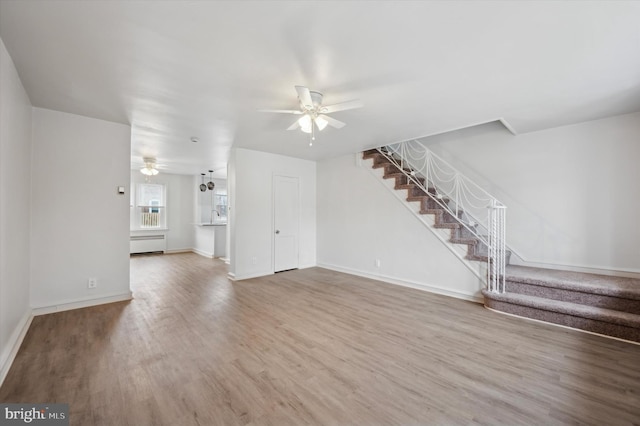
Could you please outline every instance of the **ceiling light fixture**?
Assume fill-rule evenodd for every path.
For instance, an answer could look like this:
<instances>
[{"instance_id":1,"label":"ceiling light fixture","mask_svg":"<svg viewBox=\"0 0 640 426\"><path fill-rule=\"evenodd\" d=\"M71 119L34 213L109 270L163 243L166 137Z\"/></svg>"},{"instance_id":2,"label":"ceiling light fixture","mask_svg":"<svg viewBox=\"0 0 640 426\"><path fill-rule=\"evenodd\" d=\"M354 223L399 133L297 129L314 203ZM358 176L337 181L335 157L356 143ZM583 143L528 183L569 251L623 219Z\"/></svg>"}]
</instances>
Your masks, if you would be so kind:
<instances>
[{"instance_id":1,"label":"ceiling light fixture","mask_svg":"<svg viewBox=\"0 0 640 426\"><path fill-rule=\"evenodd\" d=\"M298 121L298 123L302 131L306 133L312 133L312 129L313 121L310 115L308 114L304 114Z\"/></svg>"},{"instance_id":2,"label":"ceiling light fixture","mask_svg":"<svg viewBox=\"0 0 640 426\"><path fill-rule=\"evenodd\" d=\"M310 134L311 138L310 139L309 146L312 146L315 139L315 128L317 127L319 131L325 128L328 123L326 120L319 116L316 112L312 110L305 113L297 122L302 132Z\"/></svg>"},{"instance_id":3,"label":"ceiling light fixture","mask_svg":"<svg viewBox=\"0 0 640 426\"><path fill-rule=\"evenodd\" d=\"M329 125L335 128L340 129L346 124L327 115L334 112L349 110L362 107L362 102L358 100L353 100L331 105L322 105L323 97L322 93L310 90L306 87L302 86L294 86L298 94L299 109L279 110L262 110L260 111L267 112L301 115L287 130L293 130L299 128L303 132L311 135L309 145L310 147L315 139L315 128L321 131Z\"/></svg>"},{"instance_id":4,"label":"ceiling light fixture","mask_svg":"<svg viewBox=\"0 0 640 426\"><path fill-rule=\"evenodd\" d=\"M213 190L215 187L215 185L212 180L212 176L213 170L209 170L210 176L210 180L207 184L207 188L210 190Z\"/></svg>"},{"instance_id":5,"label":"ceiling light fixture","mask_svg":"<svg viewBox=\"0 0 640 426\"><path fill-rule=\"evenodd\" d=\"M215 187L215 183L213 181L212 174L215 170L209 170L210 178L209 177L209 182L205 184L205 173L201 173L202 178L202 182L199 186L200 191L202 192L206 192L208 188L208 190L212 190L213 191Z\"/></svg>"},{"instance_id":6,"label":"ceiling light fixture","mask_svg":"<svg viewBox=\"0 0 640 426\"><path fill-rule=\"evenodd\" d=\"M141 173L147 176L154 176L158 174L159 172L156 167L156 160L152 158L143 158L145 165L144 167L140 169Z\"/></svg>"}]
</instances>

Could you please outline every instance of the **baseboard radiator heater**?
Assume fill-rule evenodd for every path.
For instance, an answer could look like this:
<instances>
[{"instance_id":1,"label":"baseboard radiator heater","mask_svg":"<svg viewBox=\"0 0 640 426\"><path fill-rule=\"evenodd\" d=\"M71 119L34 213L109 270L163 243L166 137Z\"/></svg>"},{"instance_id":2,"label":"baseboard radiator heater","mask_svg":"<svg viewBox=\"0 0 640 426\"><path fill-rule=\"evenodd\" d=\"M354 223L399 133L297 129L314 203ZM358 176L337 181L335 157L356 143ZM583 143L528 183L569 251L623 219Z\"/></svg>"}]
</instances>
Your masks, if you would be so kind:
<instances>
[{"instance_id":1,"label":"baseboard radiator heater","mask_svg":"<svg viewBox=\"0 0 640 426\"><path fill-rule=\"evenodd\" d=\"M155 234L153 235L131 236L130 239L130 254L141 253L163 252L166 251L166 239L165 234Z\"/></svg>"}]
</instances>

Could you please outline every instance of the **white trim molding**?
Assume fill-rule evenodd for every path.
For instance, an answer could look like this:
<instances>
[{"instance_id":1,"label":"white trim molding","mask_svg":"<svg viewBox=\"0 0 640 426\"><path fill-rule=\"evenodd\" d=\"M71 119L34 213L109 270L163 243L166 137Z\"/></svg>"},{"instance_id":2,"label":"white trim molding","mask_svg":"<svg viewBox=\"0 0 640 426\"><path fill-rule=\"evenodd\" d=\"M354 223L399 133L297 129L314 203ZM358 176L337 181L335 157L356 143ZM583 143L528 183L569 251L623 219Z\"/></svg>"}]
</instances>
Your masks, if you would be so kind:
<instances>
[{"instance_id":1,"label":"white trim molding","mask_svg":"<svg viewBox=\"0 0 640 426\"><path fill-rule=\"evenodd\" d=\"M194 247L191 251L194 253L199 255L210 259L214 259L214 253L210 252L203 251L195 248Z\"/></svg>"},{"instance_id":2,"label":"white trim molding","mask_svg":"<svg viewBox=\"0 0 640 426\"><path fill-rule=\"evenodd\" d=\"M479 291L475 294L465 293L444 288L436 285L420 283L383 275L372 274L370 273L354 269L325 263L318 263L318 267L344 273L384 282L390 284L402 286L424 291L465 300L481 304L484 304L484 300Z\"/></svg>"},{"instance_id":3,"label":"white trim molding","mask_svg":"<svg viewBox=\"0 0 640 426\"><path fill-rule=\"evenodd\" d=\"M265 271L267 272L260 272L251 274L241 275L240 276L230 273L227 274L228 278L233 281L239 281L249 279L262 277L267 276L274 275L274 273L269 271Z\"/></svg>"},{"instance_id":4,"label":"white trim molding","mask_svg":"<svg viewBox=\"0 0 640 426\"><path fill-rule=\"evenodd\" d=\"M33 319L33 315L30 308L23 316L10 337L4 351L0 355L0 385L1 387L12 365L30 326Z\"/></svg>"},{"instance_id":5,"label":"white trim molding","mask_svg":"<svg viewBox=\"0 0 640 426\"><path fill-rule=\"evenodd\" d=\"M512 253L510 265L525 266L547 269L571 271L574 272L586 273L609 276L633 278L640 279L640 270L634 269L617 269L609 268L604 266L596 265L589 266L583 265L556 263L526 259L519 253L509 248Z\"/></svg>"},{"instance_id":6,"label":"white trim molding","mask_svg":"<svg viewBox=\"0 0 640 426\"><path fill-rule=\"evenodd\" d=\"M131 291L127 291L129 292L104 296L96 298L84 298L75 300L67 301L53 305L43 306L33 308L33 316L36 316L59 312L88 307L117 302L132 300L133 296Z\"/></svg>"},{"instance_id":7,"label":"white trim molding","mask_svg":"<svg viewBox=\"0 0 640 426\"><path fill-rule=\"evenodd\" d=\"M176 249L166 250L165 249L164 254L174 254L185 253L194 252L194 249L190 248L186 248L182 249Z\"/></svg>"}]
</instances>

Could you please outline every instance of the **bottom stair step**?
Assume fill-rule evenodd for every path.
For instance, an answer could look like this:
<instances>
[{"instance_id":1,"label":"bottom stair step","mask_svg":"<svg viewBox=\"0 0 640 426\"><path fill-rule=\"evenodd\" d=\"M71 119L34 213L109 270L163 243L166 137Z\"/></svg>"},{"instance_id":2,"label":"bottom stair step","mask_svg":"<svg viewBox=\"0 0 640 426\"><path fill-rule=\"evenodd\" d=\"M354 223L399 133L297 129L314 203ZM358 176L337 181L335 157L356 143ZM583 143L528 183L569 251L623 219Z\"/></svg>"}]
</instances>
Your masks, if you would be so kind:
<instances>
[{"instance_id":1,"label":"bottom stair step","mask_svg":"<svg viewBox=\"0 0 640 426\"><path fill-rule=\"evenodd\" d=\"M528 295L513 293L494 293L483 290L482 292L485 298L485 306L494 310L509 313L520 316L553 323L637 342L640 342L640 315L608 309L549 299Z\"/></svg>"}]
</instances>

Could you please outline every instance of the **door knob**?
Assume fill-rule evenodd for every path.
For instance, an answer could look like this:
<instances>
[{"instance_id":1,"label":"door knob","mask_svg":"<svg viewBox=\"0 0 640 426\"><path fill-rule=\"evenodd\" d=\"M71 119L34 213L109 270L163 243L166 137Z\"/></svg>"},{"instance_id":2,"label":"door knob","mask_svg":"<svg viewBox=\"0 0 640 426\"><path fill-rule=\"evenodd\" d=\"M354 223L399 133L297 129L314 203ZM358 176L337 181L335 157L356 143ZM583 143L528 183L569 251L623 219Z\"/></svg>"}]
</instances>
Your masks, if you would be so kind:
<instances>
[{"instance_id":1,"label":"door knob","mask_svg":"<svg viewBox=\"0 0 640 426\"><path fill-rule=\"evenodd\" d=\"M275 233L275 234L279 234L280 232L280 230L276 230Z\"/></svg>"}]
</instances>

